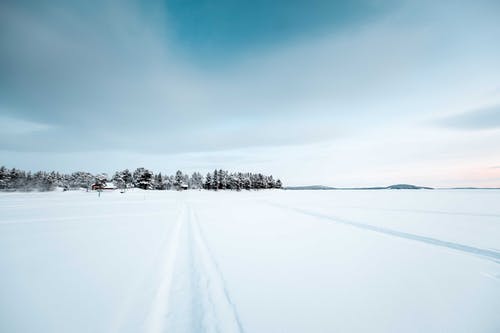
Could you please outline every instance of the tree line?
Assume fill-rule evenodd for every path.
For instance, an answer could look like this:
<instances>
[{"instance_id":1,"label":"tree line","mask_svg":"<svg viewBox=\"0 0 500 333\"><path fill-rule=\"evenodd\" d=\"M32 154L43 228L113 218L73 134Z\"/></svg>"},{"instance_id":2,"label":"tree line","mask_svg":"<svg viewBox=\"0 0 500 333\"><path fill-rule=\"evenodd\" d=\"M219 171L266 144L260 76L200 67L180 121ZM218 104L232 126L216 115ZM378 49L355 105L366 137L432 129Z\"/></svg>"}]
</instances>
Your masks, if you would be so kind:
<instances>
[{"instance_id":1,"label":"tree line","mask_svg":"<svg viewBox=\"0 0 500 333\"><path fill-rule=\"evenodd\" d=\"M238 172L229 172L225 170L215 170L205 176L198 172L188 175L179 170L173 175L162 175L162 173L155 173L145 168L138 168L132 172L127 169L115 172L111 177L104 173L94 174L87 172L80 171L67 174L54 171L49 172L39 171L34 173L14 168L10 169L0 166L0 190L7 191L49 191L59 188L66 190L103 188L111 184L120 189L137 188L148 190L169 190L192 189L221 190L245 190L282 188L281 179L276 179L271 175L267 176L260 173Z\"/></svg>"}]
</instances>

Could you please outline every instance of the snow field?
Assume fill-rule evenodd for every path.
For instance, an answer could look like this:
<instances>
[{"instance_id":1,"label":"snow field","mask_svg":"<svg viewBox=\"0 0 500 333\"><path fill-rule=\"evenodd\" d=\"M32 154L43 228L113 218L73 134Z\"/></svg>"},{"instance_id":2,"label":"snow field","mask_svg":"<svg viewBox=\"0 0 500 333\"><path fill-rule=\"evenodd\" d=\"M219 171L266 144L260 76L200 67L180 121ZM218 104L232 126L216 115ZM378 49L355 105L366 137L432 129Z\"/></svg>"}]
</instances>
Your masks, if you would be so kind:
<instances>
[{"instance_id":1,"label":"snow field","mask_svg":"<svg viewBox=\"0 0 500 333\"><path fill-rule=\"evenodd\" d=\"M402 332L500 332L498 309L500 305L500 191L275 191L255 192L155 191L106 192L99 198L96 193L77 192L21 193L0 193L0 332Z\"/></svg>"}]
</instances>

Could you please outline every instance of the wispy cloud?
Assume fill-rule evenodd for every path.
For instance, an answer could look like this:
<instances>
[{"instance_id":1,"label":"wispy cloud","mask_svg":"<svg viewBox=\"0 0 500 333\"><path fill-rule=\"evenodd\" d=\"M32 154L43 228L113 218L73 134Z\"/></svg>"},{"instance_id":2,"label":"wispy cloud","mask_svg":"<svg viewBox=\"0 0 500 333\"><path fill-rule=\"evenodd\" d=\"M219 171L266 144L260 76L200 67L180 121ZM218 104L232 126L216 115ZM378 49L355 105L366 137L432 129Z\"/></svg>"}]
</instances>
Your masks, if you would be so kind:
<instances>
[{"instance_id":1,"label":"wispy cloud","mask_svg":"<svg viewBox=\"0 0 500 333\"><path fill-rule=\"evenodd\" d=\"M0 115L0 123L2 124L0 128L0 136L6 136L27 135L47 131L53 128L53 127L47 124L24 120Z\"/></svg>"},{"instance_id":2,"label":"wispy cloud","mask_svg":"<svg viewBox=\"0 0 500 333\"><path fill-rule=\"evenodd\" d=\"M438 120L438 124L447 127L451 128L472 130L493 129L500 128L500 105L488 107L457 114L449 116L445 118Z\"/></svg>"}]
</instances>

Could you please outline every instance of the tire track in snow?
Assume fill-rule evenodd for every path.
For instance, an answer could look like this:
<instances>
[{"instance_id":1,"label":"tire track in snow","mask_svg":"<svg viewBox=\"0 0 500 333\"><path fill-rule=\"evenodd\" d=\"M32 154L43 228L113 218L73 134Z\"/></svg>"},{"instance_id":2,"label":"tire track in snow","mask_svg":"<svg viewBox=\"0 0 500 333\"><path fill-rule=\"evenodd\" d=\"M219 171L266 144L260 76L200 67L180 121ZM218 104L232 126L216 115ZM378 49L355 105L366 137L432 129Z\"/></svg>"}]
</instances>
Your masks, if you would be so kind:
<instances>
[{"instance_id":1,"label":"tire track in snow","mask_svg":"<svg viewBox=\"0 0 500 333\"><path fill-rule=\"evenodd\" d=\"M163 269L161 275L162 279L155 295L151 309L146 322L146 332L151 333L157 333L162 332L166 324L167 315L174 304L170 298L173 280L175 273L174 269L178 250L181 231L185 222L186 207L184 206L180 212L179 217L173 230L172 235L169 240L168 247L165 253L166 255L163 261L164 263Z\"/></svg>"},{"instance_id":2,"label":"tire track in snow","mask_svg":"<svg viewBox=\"0 0 500 333\"><path fill-rule=\"evenodd\" d=\"M496 263L500 263L500 252L493 250L479 248L462 244L433 238L399 231L353 221L304 209L291 207L279 204L269 202L265 202L269 205L284 209L295 211L301 214L328 220L333 222L350 226L378 233L420 242L423 243L446 248L456 250L467 254L471 254L478 257L494 261Z\"/></svg>"},{"instance_id":3,"label":"tire track in snow","mask_svg":"<svg viewBox=\"0 0 500 333\"><path fill-rule=\"evenodd\" d=\"M202 295L197 296L202 305L203 309L203 316L201 326L204 332L244 332L236 307L231 298L227 288L227 285L202 232L196 212L190 207L189 210L189 219L191 236L193 241L193 247L192 252L199 266L194 268L198 276L198 290Z\"/></svg>"}]
</instances>

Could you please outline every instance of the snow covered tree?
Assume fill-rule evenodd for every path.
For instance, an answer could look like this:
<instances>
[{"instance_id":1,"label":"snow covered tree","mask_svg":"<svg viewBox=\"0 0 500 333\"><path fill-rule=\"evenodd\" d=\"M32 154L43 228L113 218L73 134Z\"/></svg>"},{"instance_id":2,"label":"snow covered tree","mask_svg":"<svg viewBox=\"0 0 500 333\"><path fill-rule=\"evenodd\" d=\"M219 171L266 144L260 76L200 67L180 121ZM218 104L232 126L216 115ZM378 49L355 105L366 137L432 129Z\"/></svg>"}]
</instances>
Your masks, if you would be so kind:
<instances>
[{"instance_id":1,"label":"snow covered tree","mask_svg":"<svg viewBox=\"0 0 500 333\"><path fill-rule=\"evenodd\" d=\"M212 185L213 181L211 173L207 173L204 184L203 188L209 190L213 189Z\"/></svg>"},{"instance_id":2,"label":"snow covered tree","mask_svg":"<svg viewBox=\"0 0 500 333\"><path fill-rule=\"evenodd\" d=\"M95 175L95 180L94 184L100 186L105 186L108 180L107 179L107 174L103 173L102 173Z\"/></svg>"},{"instance_id":3,"label":"snow covered tree","mask_svg":"<svg viewBox=\"0 0 500 333\"><path fill-rule=\"evenodd\" d=\"M141 168L137 168L134 172L133 177L135 187L140 188L145 190L154 188L153 187L153 181L154 181L152 172L142 167Z\"/></svg>"},{"instance_id":4,"label":"snow covered tree","mask_svg":"<svg viewBox=\"0 0 500 333\"><path fill-rule=\"evenodd\" d=\"M9 178L8 174L9 174L8 170L6 167L2 166L0 168L0 189L2 189L3 190L8 188Z\"/></svg>"},{"instance_id":5,"label":"snow covered tree","mask_svg":"<svg viewBox=\"0 0 500 333\"><path fill-rule=\"evenodd\" d=\"M224 190L228 188L228 172L221 169L218 173L218 189Z\"/></svg>"},{"instance_id":6,"label":"snow covered tree","mask_svg":"<svg viewBox=\"0 0 500 333\"><path fill-rule=\"evenodd\" d=\"M234 190L240 191L241 189L241 184L239 176L239 174L230 173L228 179L228 188Z\"/></svg>"},{"instance_id":7,"label":"snow covered tree","mask_svg":"<svg viewBox=\"0 0 500 333\"><path fill-rule=\"evenodd\" d=\"M164 179L161 174L162 173L158 173L158 174L154 176L154 189L159 190L165 190L166 188L166 183Z\"/></svg>"},{"instance_id":8,"label":"snow covered tree","mask_svg":"<svg viewBox=\"0 0 500 333\"><path fill-rule=\"evenodd\" d=\"M185 174L183 174L183 179L182 183L183 185L187 185L189 189L190 187L191 189L191 181L189 175Z\"/></svg>"},{"instance_id":9,"label":"snow covered tree","mask_svg":"<svg viewBox=\"0 0 500 333\"><path fill-rule=\"evenodd\" d=\"M174 180L174 186L177 190L181 189L181 187L184 183L184 177L183 173L179 170L178 170L175 175Z\"/></svg>"},{"instance_id":10,"label":"snow covered tree","mask_svg":"<svg viewBox=\"0 0 500 333\"><path fill-rule=\"evenodd\" d=\"M10 170L8 177L9 181L8 186L8 188L14 190L19 187L21 179L20 172L20 171L14 168Z\"/></svg>"},{"instance_id":11,"label":"snow covered tree","mask_svg":"<svg viewBox=\"0 0 500 333\"><path fill-rule=\"evenodd\" d=\"M219 175L217 170L214 170L213 176L212 179L212 186L211 184L212 189L217 190L219 189Z\"/></svg>"},{"instance_id":12,"label":"snow covered tree","mask_svg":"<svg viewBox=\"0 0 500 333\"><path fill-rule=\"evenodd\" d=\"M117 171L114 175L112 179L113 182L116 187L120 189L125 189L126 187L125 181L123 180L122 173Z\"/></svg>"},{"instance_id":13,"label":"snow covered tree","mask_svg":"<svg viewBox=\"0 0 500 333\"><path fill-rule=\"evenodd\" d=\"M191 177L190 182L190 188L197 189L201 189L204 187L203 180L203 176L198 172L194 172Z\"/></svg>"},{"instance_id":14,"label":"snow covered tree","mask_svg":"<svg viewBox=\"0 0 500 333\"><path fill-rule=\"evenodd\" d=\"M174 187L174 177L172 176L165 176L164 179L165 186L166 190L172 190Z\"/></svg>"},{"instance_id":15,"label":"snow covered tree","mask_svg":"<svg viewBox=\"0 0 500 333\"><path fill-rule=\"evenodd\" d=\"M68 179L68 183L64 186L74 189L82 188L89 189L93 183L95 178L91 173L79 171L72 173Z\"/></svg>"},{"instance_id":16,"label":"snow covered tree","mask_svg":"<svg viewBox=\"0 0 500 333\"><path fill-rule=\"evenodd\" d=\"M118 188L122 189L132 187L161 190L180 189L186 185L192 189L223 190L231 190L277 188L282 188L281 180L274 180L274 177L260 174L236 172L232 173L218 168L204 178L199 172L194 172L190 177L179 170L173 175L156 174L144 168L137 168L132 175L128 169L115 172L111 179ZM0 166L0 190L17 190L28 191L32 190L47 191L62 187L66 190L73 189L90 188L92 184L105 186L108 181L108 177L105 173L94 175L90 173L80 171L69 174L65 174L54 171L49 172L41 171L33 173L14 168L10 169Z\"/></svg>"},{"instance_id":17,"label":"snow covered tree","mask_svg":"<svg viewBox=\"0 0 500 333\"><path fill-rule=\"evenodd\" d=\"M56 186L55 187L56 180L54 176L54 173L42 173L41 178L39 184L39 188L37 188L41 191L49 191L54 190Z\"/></svg>"},{"instance_id":18,"label":"snow covered tree","mask_svg":"<svg viewBox=\"0 0 500 333\"><path fill-rule=\"evenodd\" d=\"M128 169L126 169L120 172L120 176L124 183L126 189L127 188L133 187L134 181L133 175L131 173Z\"/></svg>"},{"instance_id":19,"label":"snow covered tree","mask_svg":"<svg viewBox=\"0 0 500 333\"><path fill-rule=\"evenodd\" d=\"M272 175L270 176L268 176L266 180L267 183L266 188L275 188L276 184L274 179Z\"/></svg>"}]
</instances>

